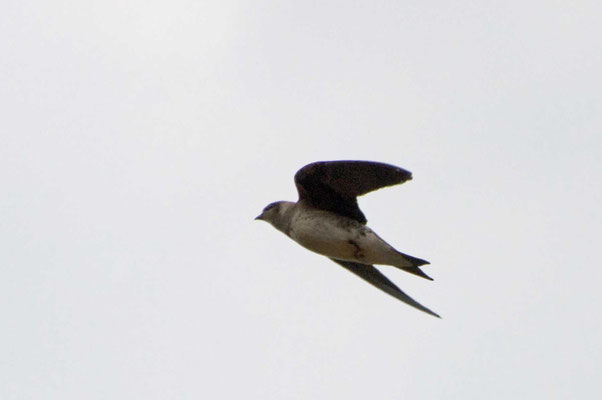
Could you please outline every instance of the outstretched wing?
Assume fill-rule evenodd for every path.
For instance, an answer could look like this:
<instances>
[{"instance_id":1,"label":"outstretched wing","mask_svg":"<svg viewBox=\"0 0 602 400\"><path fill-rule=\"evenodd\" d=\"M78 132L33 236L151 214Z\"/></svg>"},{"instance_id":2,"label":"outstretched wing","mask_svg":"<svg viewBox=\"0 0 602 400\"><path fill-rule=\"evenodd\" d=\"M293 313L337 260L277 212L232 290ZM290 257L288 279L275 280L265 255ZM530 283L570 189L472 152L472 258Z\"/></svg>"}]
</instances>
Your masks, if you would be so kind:
<instances>
[{"instance_id":1,"label":"outstretched wing","mask_svg":"<svg viewBox=\"0 0 602 400\"><path fill-rule=\"evenodd\" d=\"M295 175L295 182L299 195L299 200L305 200L314 207L346 216L364 224L368 221L359 208L356 197L381 188L402 183L413 178L410 172L395 166L383 163L364 161L327 161L309 164L299 170Z\"/></svg>"},{"instance_id":2,"label":"outstretched wing","mask_svg":"<svg viewBox=\"0 0 602 400\"><path fill-rule=\"evenodd\" d=\"M333 259L332 260L381 290L403 302L415 308L438 318L442 318L437 314L416 301L402 291L375 267L371 265L369 265Z\"/></svg>"}]
</instances>

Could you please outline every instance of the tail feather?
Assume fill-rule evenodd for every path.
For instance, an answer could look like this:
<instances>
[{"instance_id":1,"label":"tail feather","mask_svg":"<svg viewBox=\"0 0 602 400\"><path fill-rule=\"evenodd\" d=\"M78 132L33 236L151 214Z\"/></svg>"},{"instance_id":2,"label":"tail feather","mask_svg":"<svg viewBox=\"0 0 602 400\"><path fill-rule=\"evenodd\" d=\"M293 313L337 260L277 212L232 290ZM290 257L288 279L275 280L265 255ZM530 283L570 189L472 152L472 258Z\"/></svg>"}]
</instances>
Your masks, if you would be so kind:
<instances>
[{"instance_id":1,"label":"tail feather","mask_svg":"<svg viewBox=\"0 0 602 400\"><path fill-rule=\"evenodd\" d=\"M405 271L421 277L432 281L435 280L429 276L420 269L420 268L416 266L413 266L409 267L399 267Z\"/></svg>"},{"instance_id":2,"label":"tail feather","mask_svg":"<svg viewBox=\"0 0 602 400\"><path fill-rule=\"evenodd\" d=\"M431 264L428 261L418 258L402 253L399 253L402 255L410 262L415 266L419 266Z\"/></svg>"},{"instance_id":3,"label":"tail feather","mask_svg":"<svg viewBox=\"0 0 602 400\"><path fill-rule=\"evenodd\" d=\"M407 262L411 263L411 265L397 265L395 266L405 271L421 277L432 281L433 279L425 273L418 267L430 264L428 261L408 255L403 253L399 253L405 260Z\"/></svg>"}]
</instances>

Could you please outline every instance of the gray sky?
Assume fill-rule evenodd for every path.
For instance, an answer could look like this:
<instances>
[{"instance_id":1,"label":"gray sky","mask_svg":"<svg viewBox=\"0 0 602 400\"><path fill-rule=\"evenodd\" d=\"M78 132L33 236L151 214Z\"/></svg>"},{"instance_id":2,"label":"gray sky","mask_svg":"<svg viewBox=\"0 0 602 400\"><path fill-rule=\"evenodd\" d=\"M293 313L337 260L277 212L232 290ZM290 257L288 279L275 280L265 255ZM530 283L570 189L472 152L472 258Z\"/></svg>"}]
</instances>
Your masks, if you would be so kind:
<instances>
[{"instance_id":1,"label":"gray sky","mask_svg":"<svg viewBox=\"0 0 602 400\"><path fill-rule=\"evenodd\" d=\"M1 81L0 215L0 399L182 399L215 398L285 399L535 399L598 398L602 392L602 325L600 249L602 233L602 54L601 2L500 1L470 2L379 1L358 3L323 1L7 1L0 16ZM364 159L393 163L413 172L415 180L359 199L371 227L399 250L432 262L424 271L436 279L431 283L386 266L381 269L404 290L444 317L438 321L374 289L325 258L309 252L254 217L271 201L296 198L292 175L305 163L331 159Z\"/></svg>"}]
</instances>

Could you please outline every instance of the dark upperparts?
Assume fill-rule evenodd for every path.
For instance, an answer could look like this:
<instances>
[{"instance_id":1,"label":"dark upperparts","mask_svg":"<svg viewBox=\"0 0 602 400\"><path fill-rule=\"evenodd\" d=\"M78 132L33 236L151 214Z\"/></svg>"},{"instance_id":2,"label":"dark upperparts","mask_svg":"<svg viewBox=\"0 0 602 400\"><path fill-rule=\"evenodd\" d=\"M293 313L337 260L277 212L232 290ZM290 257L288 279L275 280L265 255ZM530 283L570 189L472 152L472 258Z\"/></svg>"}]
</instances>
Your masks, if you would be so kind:
<instances>
[{"instance_id":1,"label":"dark upperparts","mask_svg":"<svg viewBox=\"0 0 602 400\"><path fill-rule=\"evenodd\" d=\"M411 172L389 164L366 161L328 161L326 162L317 162L306 165L295 174L295 182L299 195L299 200L307 201L313 207L333 212L353 219L363 224L367 222L366 218L358 206L356 197L384 187L400 184L412 178Z\"/></svg>"}]
</instances>

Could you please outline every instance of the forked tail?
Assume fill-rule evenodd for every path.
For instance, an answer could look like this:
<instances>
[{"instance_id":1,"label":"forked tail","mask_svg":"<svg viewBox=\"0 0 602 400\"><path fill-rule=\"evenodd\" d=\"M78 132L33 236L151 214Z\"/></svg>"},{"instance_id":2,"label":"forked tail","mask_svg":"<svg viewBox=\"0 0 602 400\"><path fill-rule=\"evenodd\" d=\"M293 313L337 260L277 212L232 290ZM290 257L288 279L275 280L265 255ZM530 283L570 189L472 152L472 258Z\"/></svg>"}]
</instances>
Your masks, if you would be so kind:
<instances>
[{"instance_id":1,"label":"forked tail","mask_svg":"<svg viewBox=\"0 0 602 400\"><path fill-rule=\"evenodd\" d=\"M419 268L421 266L430 264L428 261L421 259L399 252L400 256L403 257L404 262L399 264L395 266L405 271L421 277L432 281L434 279L430 277Z\"/></svg>"}]
</instances>

